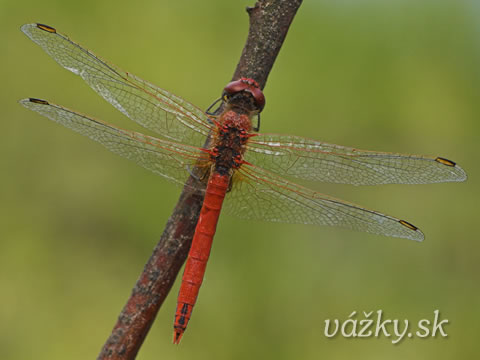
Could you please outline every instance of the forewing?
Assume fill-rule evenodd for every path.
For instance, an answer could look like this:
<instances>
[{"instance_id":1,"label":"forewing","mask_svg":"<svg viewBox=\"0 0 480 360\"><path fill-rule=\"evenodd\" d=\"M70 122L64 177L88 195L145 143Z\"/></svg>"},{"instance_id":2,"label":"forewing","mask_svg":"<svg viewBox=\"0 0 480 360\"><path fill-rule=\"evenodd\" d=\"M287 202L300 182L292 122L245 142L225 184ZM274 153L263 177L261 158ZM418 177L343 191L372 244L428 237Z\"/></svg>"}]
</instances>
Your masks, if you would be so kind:
<instances>
[{"instance_id":1,"label":"forewing","mask_svg":"<svg viewBox=\"0 0 480 360\"><path fill-rule=\"evenodd\" d=\"M183 185L194 165L199 165L208 159L201 149L164 140L153 138L137 132L127 131L80 114L60 106L39 99L28 98L19 101L23 106L40 114L101 144L111 151L135 162L145 168L179 185Z\"/></svg>"},{"instance_id":2,"label":"forewing","mask_svg":"<svg viewBox=\"0 0 480 360\"><path fill-rule=\"evenodd\" d=\"M167 139L177 141L194 146L202 146L211 127L204 112L188 102L102 60L51 27L39 24L25 24L21 29L27 36L37 44L59 64L66 69L82 77L89 86L121 112L137 123Z\"/></svg>"},{"instance_id":3,"label":"forewing","mask_svg":"<svg viewBox=\"0 0 480 360\"><path fill-rule=\"evenodd\" d=\"M301 137L272 134L260 134L251 138L248 143L248 149L244 156L246 161L274 172L280 175L315 181L359 185L400 184L421 184L443 182L465 181L466 177L465 171L453 162L443 158L360 150L342 146L324 143Z\"/></svg>"},{"instance_id":4,"label":"forewing","mask_svg":"<svg viewBox=\"0 0 480 360\"><path fill-rule=\"evenodd\" d=\"M242 218L278 222L335 226L393 237L397 237L420 241L424 239L423 233L413 225L405 221L340 200L332 198L309 189L299 186L260 168L244 164L234 175L232 189L227 195L224 207L226 212Z\"/></svg>"}]
</instances>

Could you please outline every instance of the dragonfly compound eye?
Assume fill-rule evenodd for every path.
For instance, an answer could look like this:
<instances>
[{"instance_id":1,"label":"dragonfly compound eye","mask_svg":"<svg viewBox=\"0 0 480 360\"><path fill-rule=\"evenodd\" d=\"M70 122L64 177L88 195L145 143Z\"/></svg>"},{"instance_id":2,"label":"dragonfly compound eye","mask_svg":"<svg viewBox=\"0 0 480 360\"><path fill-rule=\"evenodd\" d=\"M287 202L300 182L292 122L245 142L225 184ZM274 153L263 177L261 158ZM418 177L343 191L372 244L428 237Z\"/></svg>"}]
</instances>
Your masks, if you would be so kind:
<instances>
[{"instance_id":1,"label":"dragonfly compound eye","mask_svg":"<svg viewBox=\"0 0 480 360\"><path fill-rule=\"evenodd\" d=\"M255 80L248 78L241 78L238 80L233 81L226 85L224 89L224 93L228 96L238 93L242 91L246 91L252 95L255 101L255 105L256 105L259 111L262 111L265 105L265 97L257 82Z\"/></svg>"}]
</instances>

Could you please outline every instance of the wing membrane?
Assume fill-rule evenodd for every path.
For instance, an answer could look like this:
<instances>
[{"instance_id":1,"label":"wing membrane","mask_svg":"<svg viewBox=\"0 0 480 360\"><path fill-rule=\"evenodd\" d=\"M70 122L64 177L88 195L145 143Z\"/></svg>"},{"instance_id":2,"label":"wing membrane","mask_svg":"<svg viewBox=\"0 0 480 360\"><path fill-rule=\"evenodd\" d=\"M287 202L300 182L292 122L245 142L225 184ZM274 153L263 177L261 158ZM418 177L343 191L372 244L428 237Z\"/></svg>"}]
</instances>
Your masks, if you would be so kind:
<instances>
[{"instance_id":1,"label":"wing membrane","mask_svg":"<svg viewBox=\"0 0 480 360\"><path fill-rule=\"evenodd\" d=\"M211 127L204 112L188 102L133 75L105 62L64 35L57 33L55 29L41 24L25 24L21 29L29 38L37 44L61 66L77 75L81 76L87 84L112 105L132 120L167 139L177 141L194 146L202 146Z\"/></svg>"},{"instance_id":2,"label":"wing membrane","mask_svg":"<svg viewBox=\"0 0 480 360\"><path fill-rule=\"evenodd\" d=\"M292 183L282 178L255 166L243 165L234 176L234 185L227 195L224 207L227 212L242 218L278 222L335 226L377 234L420 241L424 239L423 233L413 225L405 221L340 200L330 197Z\"/></svg>"},{"instance_id":3,"label":"wing membrane","mask_svg":"<svg viewBox=\"0 0 480 360\"><path fill-rule=\"evenodd\" d=\"M446 159L422 156L360 150L342 146L324 143L302 137L271 134L260 134L251 138L248 144L248 150L245 155L245 160L256 165L282 175L309 180L358 185L401 184L421 184L441 182L463 181L467 178L464 170L454 163Z\"/></svg>"},{"instance_id":4,"label":"wing membrane","mask_svg":"<svg viewBox=\"0 0 480 360\"><path fill-rule=\"evenodd\" d=\"M156 174L162 176L170 181L183 186L189 174L189 170L200 161L209 159L201 150L201 149L154 138L137 132L127 131L80 114L60 106L42 100L29 98L20 100L21 104L27 108L36 112L101 144L111 151L133 161Z\"/></svg>"}]
</instances>

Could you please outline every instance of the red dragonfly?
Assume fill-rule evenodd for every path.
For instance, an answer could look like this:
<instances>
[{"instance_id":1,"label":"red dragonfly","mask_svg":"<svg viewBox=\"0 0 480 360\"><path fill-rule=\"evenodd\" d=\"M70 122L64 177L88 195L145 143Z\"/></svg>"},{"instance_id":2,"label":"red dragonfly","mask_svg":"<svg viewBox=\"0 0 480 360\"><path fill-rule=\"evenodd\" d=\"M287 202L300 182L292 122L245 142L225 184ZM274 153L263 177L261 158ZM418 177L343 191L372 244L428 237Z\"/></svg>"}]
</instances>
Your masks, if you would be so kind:
<instances>
[{"instance_id":1,"label":"red dragonfly","mask_svg":"<svg viewBox=\"0 0 480 360\"><path fill-rule=\"evenodd\" d=\"M200 109L184 100L104 61L49 26L40 24L26 24L20 29L63 67L79 76L101 96L133 121L158 134L159 138L121 129L44 100L29 98L19 101L22 105L98 142L113 152L125 157L179 185L183 185L194 169L203 169L201 178L207 182L203 204L186 265L179 294L174 326L174 343L178 344L186 328L202 282L221 208L242 218L261 219L269 221L336 226L388 236L423 241L424 235L417 227L408 222L337 199L319 193L288 181L283 176L319 181L358 185L372 185L398 183L407 184L464 181L467 174L455 163L445 158L359 150L300 137L257 133L253 123L265 105L265 98L257 83L252 79L243 78L230 83L223 89L221 114L213 115Z\"/></svg>"}]
</instances>

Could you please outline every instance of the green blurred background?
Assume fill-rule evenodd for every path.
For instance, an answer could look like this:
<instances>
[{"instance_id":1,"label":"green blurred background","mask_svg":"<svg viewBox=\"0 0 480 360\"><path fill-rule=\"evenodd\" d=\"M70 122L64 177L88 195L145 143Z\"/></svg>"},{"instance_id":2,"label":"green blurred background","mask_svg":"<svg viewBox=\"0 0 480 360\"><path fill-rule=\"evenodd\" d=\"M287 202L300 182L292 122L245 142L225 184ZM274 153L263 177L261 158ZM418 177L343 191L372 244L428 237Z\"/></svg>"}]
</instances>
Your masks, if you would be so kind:
<instances>
[{"instance_id":1,"label":"green blurred background","mask_svg":"<svg viewBox=\"0 0 480 360\"><path fill-rule=\"evenodd\" d=\"M324 227L249 222L222 216L203 287L188 330L180 346L172 346L172 328L178 281L164 304L140 352L139 359L243 359L247 358L288 359L398 359L413 358L434 359L473 358L479 351L480 314L478 214L479 206L480 29L479 1L319 0L305 1L295 19L265 88L267 106L262 117L262 131L295 134L365 149L437 155L452 159L465 168L470 178L465 184L399 185L360 188L340 185L308 184L318 190L411 221L425 231L427 241L420 243ZM18 30L21 24L32 22L50 24L102 57L205 108L217 97L235 69L247 34L248 19L244 9L254 1L184 0L93 1L69 2L59 0L25 1L0 0L0 21L3 33L1 50L0 195L0 359L95 359L164 227L181 190L136 165L104 150L101 146L17 105L17 99L31 96L47 99L123 127L140 129L94 93L81 79L61 68ZM389 319L432 319L435 308L448 320L448 338L406 339L394 346L389 338L346 339L341 336L328 340L324 335L324 319L346 319L351 312L383 310Z\"/></svg>"}]
</instances>

